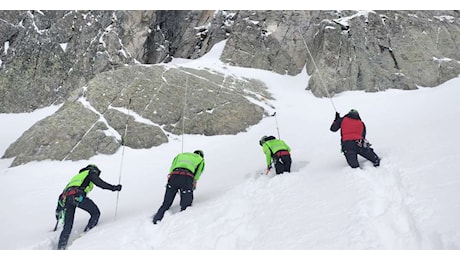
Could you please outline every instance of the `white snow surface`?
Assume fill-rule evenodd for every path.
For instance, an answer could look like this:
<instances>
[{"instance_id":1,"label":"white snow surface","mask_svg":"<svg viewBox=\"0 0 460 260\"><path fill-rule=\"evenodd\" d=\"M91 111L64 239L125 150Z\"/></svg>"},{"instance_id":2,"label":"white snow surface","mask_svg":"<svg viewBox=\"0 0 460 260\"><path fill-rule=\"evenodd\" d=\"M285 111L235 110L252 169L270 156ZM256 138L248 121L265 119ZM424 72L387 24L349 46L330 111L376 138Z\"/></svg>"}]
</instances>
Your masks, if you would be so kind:
<instances>
[{"instance_id":1,"label":"white snow surface","mask_svg":"<svg viewBox=\"0 0 460 260\"><path fill-rule=\"evenodd\" d=\"M95 187L89 195L102 211L99 224L85 235L74 240L83 230L89 218L86 212L78 208L68 250L113 250L116 257L132 257L132 250L154 252L173 251L184 257L200 254L200 258L207 256L209 251L227 252L230 257L236 252L259 252L254 257L286 257L285 252L297 252L338 250L339 254L331 257L348 257L347 250L363 252L366 258L389 257L387 252L423 252L415 257L426 257L435 252L441 260L453 255L440 254L439 250L450 252L460 249L460 174L457 164L460 160L460 136L458 132L460 109L460 78L455 78L437 87L409 91L395 90L373 93L359 91L347 92L328 98L318 98L305 90L309 77L305 71L296 76L281 75L262 70L234 67L221 63L218 58L223 48L222 42L207 55L197 60L175 60L171 66L210 68L228 74L259 79L265 83L275 99L266 101L274 107L269 113L276 112L276 116L267 116L259 123L238 134L216 136L186 135L174 138L159 147L136 150L127 147L112 155L97 155L89 160L75 161L42 161L9 168L12 159L0 159L0 195L2 199L0 229L0 248L4 254L35 250L47 251L56 248L62 225L54 232L54 213L58 195L73 175L90 163L95 163L102 171L101 178L112 184L122 183L123 189L118 193ZM163 200L167 174L173 158L178 152L204 150L206 166L196 189L193 205L179 213L179 196L160 224L153 225L151 219ZM353 108L358 110L367 127L367 137L382 160L380 167L374 168L369 162L360 157L361 169L350 169L340 151L340 133L329 131L336 110L343 115ZM260 174L265 170L265 158L258 141L262 135L273 135L286 141L292 149L292 173L276 176L272 171L268 176ZM0 144L1 155L26 130L36 122L55 112L59 105L23 114L0 114L2 125Z\"/></svg>"}]
</instances>

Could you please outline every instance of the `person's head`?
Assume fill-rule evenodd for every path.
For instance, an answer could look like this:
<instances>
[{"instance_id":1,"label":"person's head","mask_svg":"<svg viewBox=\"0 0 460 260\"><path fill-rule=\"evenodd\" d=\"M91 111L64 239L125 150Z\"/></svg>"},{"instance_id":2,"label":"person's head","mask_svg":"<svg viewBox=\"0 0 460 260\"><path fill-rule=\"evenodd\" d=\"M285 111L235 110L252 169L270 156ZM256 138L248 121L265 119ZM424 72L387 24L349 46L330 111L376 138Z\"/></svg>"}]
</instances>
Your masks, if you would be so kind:
<instances>
[{"instance_id":1,"label":"person's head","mask_svg":"<svg viewBox=\"0 0 460 260\"><path fill-rule=\"evenodd\" d=\"M91 172L89 173L95 173L96 175L100 175L101 171L95 164L90 164L85 168Z\"/></svg>"},{"instance_id":2,"label":"person's head","mask_svg":"<svg viewBox=\"0 0 460 260\"><path fill-rule=\"evenodd\" d=\"M204 154L202 150L195 150L194 153L199 155L203 158L204 158Z\"/></svg>"},{"instance_id":3,"label":"person's head","mask_svg":"<svg viewBox=\"0 0 460 260\"><path fill-rule=\"evenodd\" d=\"M355 119L361 120L360 116L357 110L355 109L351 109L346 116L350 118Z\"/></svg>"},{"instance_id":4,"label":"person's head","mask_svg":"<svg viewBox=\"0 0 460 260\"><path fill-rule=\"evenodd\" d=\"M358 111L355 109L351 109L349 112L349 114L352 114L359 115Z\"/></svg>"},{"instance_id":5,"label":"person's head","mask_svg":"<svg viewBox=\"0 0 460 260\"><path fill-rule=\"evenodd\" d=\"M264 137L263 135L259 141L260 146L262 146L264 142L265 144L267 136L264 135Z\"/></svg>"},{"instance_id":6,"label":"person's head","mask_svg":"<svg viewBox=\"0 0 460 260\"><path fill-rule=\"evenodd\" d=\"M266 142L270 140L272 140L277 139L273 136L263 136L259 141L260 146L261 146Z\"/></svg>"}]
</instances>

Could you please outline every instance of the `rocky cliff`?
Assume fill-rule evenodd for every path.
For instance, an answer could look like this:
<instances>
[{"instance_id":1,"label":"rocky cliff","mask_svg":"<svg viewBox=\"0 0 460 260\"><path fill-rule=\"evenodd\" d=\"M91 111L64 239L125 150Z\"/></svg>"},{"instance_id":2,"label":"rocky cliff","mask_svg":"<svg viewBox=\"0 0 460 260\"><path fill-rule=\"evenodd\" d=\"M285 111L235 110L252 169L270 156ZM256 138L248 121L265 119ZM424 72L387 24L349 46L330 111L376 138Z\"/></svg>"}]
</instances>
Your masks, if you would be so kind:
<instances>
[{"instance_id":1,"label":"rocky cliff","mask_svg":"<svg viewBox=\"0 0 460 260\"><path fill-rule=\"evenodd\" d=\"M282 74L296 75L306 67L311 80L304 87L318 97L329 96L349 90L381 91L391 88L412 90L420 86L430 87L436 86L460 74L460 15L458 11L351 11L316 10L312 11L252 11L246 10L224 11L92 11L88 10L68 11L22 11L0 11L0 113L28 112L54 104L63 104L56 114L35 124L7 149L2 158L15 158L12 166L43 159L70 160L85 159L99 153L113 154L121 145L137 148L147 148L159 145L180 132L206 135L235 134L260 121L264 115L264 109L248 100L248 95L257 100L270 98L262 83L249 79L232 78L209 70L196 71L168 66L168 62L175 58L195 59L209 52L216 43L227 40L220 60L231 65L263 69ZM185 112L181 111L186 90L190 90L190 104ZM127 138L123 139L126 124L130 125ZM186 125L178 130L180 124Z\"/></svg>"}]
</instances>

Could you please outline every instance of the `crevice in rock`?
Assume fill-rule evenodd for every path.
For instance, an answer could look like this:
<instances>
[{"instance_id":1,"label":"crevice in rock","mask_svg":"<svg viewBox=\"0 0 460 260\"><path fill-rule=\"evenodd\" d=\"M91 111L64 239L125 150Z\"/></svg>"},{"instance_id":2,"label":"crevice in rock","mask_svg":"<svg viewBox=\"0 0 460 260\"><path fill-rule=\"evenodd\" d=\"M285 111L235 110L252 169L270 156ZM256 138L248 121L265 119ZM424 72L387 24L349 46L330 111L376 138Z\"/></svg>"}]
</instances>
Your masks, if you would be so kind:
<instances>
[{"instance_id":1,"label":"crevice in rock","mask_svg":"<svg viewBox=\"0 0 460 260\"><path fill-rule=\"evenodd\" d=\"M379 44L378 46L379 46L381 53L384 53L387 49L394 63L394 68L398 70L400 69L398 63L394 54L391 48L392 47L387 47Z\"/></svg>"}]
</instances>

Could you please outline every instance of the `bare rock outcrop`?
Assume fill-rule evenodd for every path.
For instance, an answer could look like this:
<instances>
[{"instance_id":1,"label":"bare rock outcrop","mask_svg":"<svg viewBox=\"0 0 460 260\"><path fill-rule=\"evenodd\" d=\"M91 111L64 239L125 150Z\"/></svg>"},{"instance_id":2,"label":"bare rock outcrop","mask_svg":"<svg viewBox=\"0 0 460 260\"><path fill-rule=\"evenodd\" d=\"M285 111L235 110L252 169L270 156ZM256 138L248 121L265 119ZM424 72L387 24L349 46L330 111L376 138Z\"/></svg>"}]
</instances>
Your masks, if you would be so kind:
<instances>
[{"instance_id":1,"label":"bare rock outcrop","mask_svg":"<svg viewBox=\"0 0 460 260\"><path fill-rule=\"evenodd\" d=\"M150 148L167 142L175 136L185 134L217 135L236 134L259 122L266 113L263 108L251 101L265 102L271 98L264 84L258 81L226 75L213 71L159 65L139 66L128 66L98 74L86 87L73 93L71 100L67 101L56 113L36 123L8 148L3 158L15 158L11 166L15 166L35 160L76 160L87 159L98 154L113 154L123 145L136 149Z\"/></svg>"}]
</instances>

